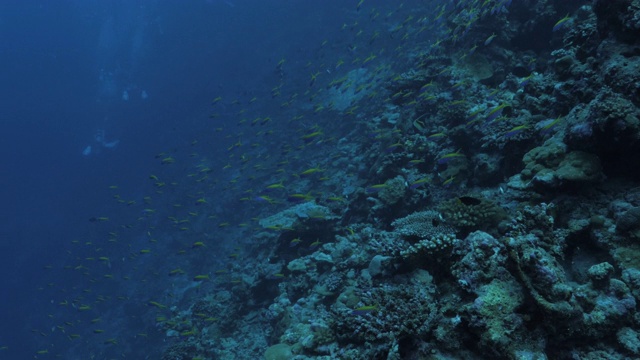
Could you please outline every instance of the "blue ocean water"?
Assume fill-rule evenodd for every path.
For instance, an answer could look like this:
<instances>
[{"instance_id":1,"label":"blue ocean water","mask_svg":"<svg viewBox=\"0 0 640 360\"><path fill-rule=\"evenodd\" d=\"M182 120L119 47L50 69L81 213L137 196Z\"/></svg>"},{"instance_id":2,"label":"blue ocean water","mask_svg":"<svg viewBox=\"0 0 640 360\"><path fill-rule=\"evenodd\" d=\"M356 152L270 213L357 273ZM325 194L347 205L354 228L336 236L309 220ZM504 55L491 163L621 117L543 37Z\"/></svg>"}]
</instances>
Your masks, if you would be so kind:
<instances>
[{"instance_id":1,"label":"blue ocean water","mask_svg":"<svg viewBox=\"0 0 640 360\"><path fill-rule=\"evenodd\" d=\"M275 65L284 55L292 62L309 57L314 48L340 20L330 15L344 11L342 1L326 1L319 7L303 1L196 1L5 1L0 4L1 105L2 109L0 145L3 156L0 164L2 203L0 209L1 299L3 319L0 331L1 358L26 359L43 349L65 355L65 345L51 338L61 333L50 319L59 315L55 304L64 300L49 288L72 290L87 285L60 269L69 262L71 241L98 241L96 224L88 220L94 216L111 216L115 210L109 186L116 185L139 204L147 192L148 176L159 169L153 155L188 143L204 131L213 131L208 115L211 99L218 95L245 101L271 87ZM223 152L229 140L220 137L208 145L212 161ZM91 348L92 339L83 337L84 346ZM71 312L69 317L60 321L76 322ZM117 145L111 148L102 144L116 141ZM127 215L142 215L141 208ZM149 347L147 353L152 359L154 353ZM90 145L91 152L82 155ZM104 139L95 140L100 133Z\"/></svg>"}]
</instances>

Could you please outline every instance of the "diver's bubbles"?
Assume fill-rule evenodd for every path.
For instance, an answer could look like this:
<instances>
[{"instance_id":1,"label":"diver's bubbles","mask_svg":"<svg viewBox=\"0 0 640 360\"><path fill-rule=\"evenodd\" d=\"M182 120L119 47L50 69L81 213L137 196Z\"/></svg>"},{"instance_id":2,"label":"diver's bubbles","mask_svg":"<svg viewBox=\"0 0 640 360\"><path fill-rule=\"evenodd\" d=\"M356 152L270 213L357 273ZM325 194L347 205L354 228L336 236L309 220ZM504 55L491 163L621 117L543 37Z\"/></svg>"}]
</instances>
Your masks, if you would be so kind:
<instances>
[{"instance_id":1,"label":"diver's bubbles","mask_svg":"<svg viewBox=\"0 0 640 360\"><path fill-rule=\"evenodd\" d=\"M104 141L104 130L100 129L99 128L94 136L95 140L99 143L103 143Z\"/></svg>"},{"instance_id":2,"label":"diver's bubbles","mask_svg":"<svg viewBox=\"0 0 640 360\"><path fill-rule=\"evenodd\" d=\"M99 84L99 97L111 97L117 95L117 85L114 76L113 72L107 71L101 68L100 72L99 77L100 86Z\"/></svg>"},{"instance_id":3,"label":"diver's bubbles","mask_svg":"<svg viewBox=\"0 0 640 360\"><path fill-rule=\"evenodd\" d=\"M106 135L104 129L97 129L94 137L95 142L90 145L86 146L82 152L83 157L98 156L103 153L103 149L114 150L119 145L120 141L119 139L108 139Z\"/></svg>"},{"instance_id":4,"label":"diver's bubbles","mask_svg":"<svg viewBox=\"0 0 640 360\"><path fill-rule=\"evenodd\" d=\"M128 101L131 99L135 100L136 99L146 100L150 97L147 91L143 89L141 89L135 85L129 85L123 90L122 95L122 100L124 101Z\"/></svg>"},{"instance_id":5,"label":"diver's bubbles","mask_svg":"<svg viewBox=\"0 0 640 360\"><path fill-rule=\"evenodd\" d=\"M102 142L103 147L111 149L113 149L117 147L120 141L121 140L113 140L115 141L106 142Z\"/></svg>"}]
</instances>

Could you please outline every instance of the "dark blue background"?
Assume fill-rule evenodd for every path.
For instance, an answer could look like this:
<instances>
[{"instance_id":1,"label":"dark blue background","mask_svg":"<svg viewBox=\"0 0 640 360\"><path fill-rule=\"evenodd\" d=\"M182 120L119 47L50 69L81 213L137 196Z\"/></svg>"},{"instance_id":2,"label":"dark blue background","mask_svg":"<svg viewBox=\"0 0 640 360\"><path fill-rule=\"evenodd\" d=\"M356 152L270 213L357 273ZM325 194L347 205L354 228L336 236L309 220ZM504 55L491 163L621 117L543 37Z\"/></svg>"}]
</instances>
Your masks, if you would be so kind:
<instances>
[{"instance_id":1,"label":"dark blue background","mask_svg":"<svg viewBox=\"0 0 640 360\"><path fill-rule=\"evenodd\" d=\"M0 271L0 301L2 317L0 321L0 346L10 346L0 356L10 358L32 358L34 351L32 327L47 316L38 287L45 286L43 264L59 265L65 254L65 246L73 239L83 240L91 233L89 218L108 212L108 185L115 183L131 194L137 194L154 165L152 155L188 141L195 133L211 127L206 116L211 99L217 96L251 98L251 93L271 88L274 66L285 53L294 67L296 57L308 60L310 48L328 36L326 29L340 29L331 19L346 5L340 0L318 2L245 0L211 1L21 1L0 1ZM120 139L118 147L85 157L80 152L93 141L97 129L104 129L107 140ZM145 102L133 95L129 101L123 101L120 94L128 85L147 90L149 97ZM115 93L105 94L100 77L101 70L112 71L117 85Z\"/></svg>"}]
</instances>

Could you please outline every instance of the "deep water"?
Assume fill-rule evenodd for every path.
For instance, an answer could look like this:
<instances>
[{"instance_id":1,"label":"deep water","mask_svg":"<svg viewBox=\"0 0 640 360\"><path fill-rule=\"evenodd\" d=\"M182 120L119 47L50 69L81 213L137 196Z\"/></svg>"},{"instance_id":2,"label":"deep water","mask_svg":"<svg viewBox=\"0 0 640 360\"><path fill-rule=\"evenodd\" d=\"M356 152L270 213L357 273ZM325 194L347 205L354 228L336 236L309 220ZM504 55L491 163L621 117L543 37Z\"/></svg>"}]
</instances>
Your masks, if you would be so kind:
<instances>
[{"instance_id":1,"label":"deep water","mask_svg":"<svg viewBox=\"0 0 640 360\"><path fill-rule=\"evenodd\" d=\"M78 285L58 271L68 260L68 245L72 240L89 241L95 232L89 218L116 211L108 185L116 184L140 202L157 153L189 143L197 133L211 129L207 115L211 99L216 96L247 98L261 89L269 89L274 65L282 56L303 57L313 49L306 44L318 43L325 34L322 28L333 21L327 14L341 11L341 1L331 1L318 8L309 8L303 3L248 1L28 1L2 1L0 21L2 67L0 101L2 108L0 147L3 155L0 163L2 204L0 208L1 300L4 315L0 331L1 358L30 359L38 349L47 348L50 342L36 333L53 331L48 315L56 311L55 298L39 289L44 287L69 288ZM108 140L121 140L117 147L98 149L94 137L101 128ZM122 100L122 92L129 87L135 88L129 101ZM148 99L133 98L138 88L148 91ZM64 354L65 344L54 344L52 350ZM226 145L213 143L210 148L214 154ZM82 151L91 144L94 149L90 156L83 156ZM52 265L57 270L48 273L42 268ZM106 73L112 73L111 79L100 79Z\"/></svg>"}]
</instances>

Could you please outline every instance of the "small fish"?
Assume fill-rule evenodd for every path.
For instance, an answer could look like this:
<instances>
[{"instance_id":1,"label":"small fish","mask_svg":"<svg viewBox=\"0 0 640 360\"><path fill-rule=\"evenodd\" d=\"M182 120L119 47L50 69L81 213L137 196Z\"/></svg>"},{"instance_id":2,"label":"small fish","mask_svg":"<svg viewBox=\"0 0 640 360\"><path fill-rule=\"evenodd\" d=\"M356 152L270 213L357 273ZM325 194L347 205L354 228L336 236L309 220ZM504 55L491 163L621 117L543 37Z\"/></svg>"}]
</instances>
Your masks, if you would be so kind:
<instances>
[{"instance_id":1,"label":"small fish","mask_svg":"<svg viewBox=\"0 0 640 360\"><path fill-rule=\"evenodd\" d=\"M421 119L417 119L413 121L413 123L414 127L420 131L420 132L424 132L425 130L425 125L424 121L420 120Z\"/></svg>"},{"instance_id":2,"label":"small fish","mask_svg":"<svg viewBox=\"0 0 640 360\"><path fill-rule=\"evenodd\" d=\"M315 199L310 193L304 194L298 193L294 193L296 194L292 194L288 195L287 200L291 202L298 203L310 201L312 201Z\"/></svg>"},{"instance_id":3,"label":"small fish","mask_svg":"<svg viewBox=\"0 0 640 360\"><path fill-rule=\"evenodd\" d=\"M484 42L484 45L487 46L495 39L497 35L495 34L493 34L487 38Z\"/></svg>"},{"instance_id":4,"label":"small fish","mask_svg":"<svg viewBox=\"0 0 640 360\"><path fill-rule=\"evenodd\" d=\"M519 86L521 88L525 87L530 81L533 77L533 74L530 74L530 75L524 78L520 81Z\"/></svg>"},{"instance_id":5,"label":"small fish","mask_svg":"<svg viewBox=\"0 0 640 360\"><path fill-rule=\"evenodd\" d=\"M423 93L430 87L434 86L433 80L430 81L430 82L423 85L421 87L419 91L419 92Z\"/></svg>"},{"instance_id":6,"label":"small fish","mask_svg":"<svg viewBox=\"0 0 640 360\"><path fill-rule=\"evenodd\" d=\"M310 168L300 173L299 176L308 176L319 172L323 172L324 170L318 167L313 167L315 168Z\"/></svg>"},{"instance_id":7,"label":"small fish","mask_svg":"<svg viewBox=\"0 0 640 360\"><path fill-rule=\"evenodd\" d=\"M451 176L449 179L445 180L442 184L443 186L447 187L451 185L455 179L455 176Z\"/></svg>"},{"instance_id":8,"label":"small fish","mask_svg":"<svg viewBox=\"0 0 640 360\"><path fill-rule=\"evenodd\" d=\"M171 164L175 163L175 159L172 157L166 157L161 160L161 164Z\"/></svg>"},{"instance_id":9,"label":"small fish","mask_svg":"<svg viewBox=\"0 0 640 360\"><path fill-rule=\"evenodd\" d=\"M146 304L149 306L156 307L160 309L164 309L167 308L166 306L159 303L155 301L150 301Z\"/></svg>"},{"instance_id":10,"label":"small fish","mask_svg":"<svg viewBox=\"0 0 640 360\"><path fill-rule=\"evenodd\" d=\"M309 245L309 249L314 249L318 247L322 244L322 242L317 240L318 241L313 242Z\"/></svg>"},{"instance_id":11,"label":"small fish","mask_svg":"<svg viewBox=\"0 0 640 360\"><path fill-rule=\"evenodd\" d=\"M286 276L284 274L280 273L274 273L276 274L272 274L268 276L267 275L267 279L272 280L280 280L285 278Z\"/></svg>"},{"instance_id":12,"label":"small fish","mask_svg":"<svg viewBox=\"0 0 640 360\"><path fill-rule=\"evenodd\" d=\"M321 72L317 71L319 72L313 73L311 74L309 86L312 87L316 81L319 74L320 76Z\"/></svg>"},{"instance_id":13,"label":"small fish","mask_svg":"<svg viewBox=\"0 0 640 360\"><path fill-rule=\"evenodd\" d=\"M270 204L274 204L275 202L273 199L268 196L264 195L256 197L253 199L259 202L266 202Z\"/></svg>"},{"instance_id":14,"label":"small fish","mask_svg":"<svg viewBox=\"0 0 640 360\"><path fill-rule=\"evenodd\" d=\"M192 279L195 281L203 281L210 280L210 276L208 275L197 275Z\"/></svg>"},{"instance_id":15,"label":"small fish","mask_svg":"<svg viewBox=\"0 0 640 360\"><path fill-rule=\"evenodd\" d=\"M526 125L519 125L521 126L517 126L508 131L505 135L506 138L510 138L522 132L527 129L528 129L528 126Z\"/></svg>"},{"instance_id":16,"label":"small fish","mask_svg":"<svg viewBox=\"0 0 640 360\"><path fill-rule=\"evenodd\" d=\"M395 151L398 149L403 147L403 144L399 143L395 143L389 146L385 149L385 152L390 153Z\"/></svg>"},{"instance_id":17,"label":"small fish","mask_svg":"<svg viewBox=\"0 0 640 360\"><path fill-rule=\"evenodd\" d=\"M272 192L273 190L280 189L285 189L285 185L284 187L283 182L282 180L281 182L268 185L266 188L266 192Z\"/></svg>"},{"instance_id":18,"label":"small fish","mask_svg":"<svg viewBox=\"0 0 640 360\"><path fill-rule=\"evenodd\" d=\"M300 244L303 241L299 238L295 238L291 240L289 244L289 247L294 247Z\"/></svg>"},{"instance_id":19,"label":"small fish","mask_svg":"<svg viewBox=\"0 0 640 360\"><path fill-rule=\"evenodd\" d=\"M541 132L543 134L547 134L551 132L553 128L555 128L562 118L560 116L554 120L550 122L546 125L542 127Z\"/></svg>"},{"instance_id":20,"label":"small fish","mask_svg":"<svg viewBox=\"0 0 640 360\"><path fill-rule=\"evenodd\" d=\"M467 123L467 125L469 125L475 121L480 113L484 110L483 109L479 109L470 113L466 119Z\"/></svg>"},{"instance_id":21,"label":"small fish","mask_svg":"<svg viewBox=\"0 0 640 360\"><path fill-rule=\"evenodd\" d=\"M410 189L416 189L430 182L431 180L430 178L426 178L427 177L417 180L410 184Z\"/></svg>"},{"instance_id":22,"label":"small fish","mask_svg":"<svg viewBox=\"0 0 640 360\"><path fill-rule=\"evenodd\" d=\"M377 306L373 305L368 305L370 306L365 306L359 307L353 310L352 310L351 314L354 315L359 316L363 316L367 314L370 314L376 311L378 311Z\"/></svg>"},{"instance_id":23,"label":"small fish","mask_svg":"<svg viewBox=\"0 0 640 360\"><path fill-rule=\"evenodd\" d=\"M461 153L457 152L452 152L454 153L449 153L444 155L438 159L437 163L440 164L445 164L449 162L454 159L459 158L465 157L465 155Z\"/></svg>"},{"instance_id":24,"label":"small fish","mask_svg":"<svg viewBox=\"0 0 640 360\"><path fill-rule=\"evenodd\" d=\"M553 26L553 30L551 31L555 32L561 29L568 23L571 18L568 13L564 18L561 19Z\"/></svg>"},{"instance_id":25,"label":"small fish","mask_svg":"<svg viewBox=\"0 0 640 360\"><path fill-rule=\"evenodd\" d=\"M494 120L500 116L505 108L509 106L508 104L504 103L500 105L499 105L492 109L487 113L487 116L486 121L489 122Z\"/></svg>"},{"instance_id":26,"label":"small fish","mask_svg":"<svg viewBox=\"0 0 640 360\"><path fill-rule=\"evenodd\" d=\"M365 189L365 192L369 194L378 192L387 187L387 184L385 183L381 184L378 184L370 186Z\"/></svg>"},{"instance_id":27,"label":"small fish","mask_svg":"<svg viewBox=\"0 0 640 360\"><path fill-rule=\"evenodd\" d=\"M435 133L431 135L430 134L427 138L431 140L435 140L446 137L447 135L447 134L443 132L438 132L440 133Z\"/></svg>"}]
</instances>

